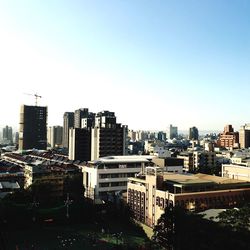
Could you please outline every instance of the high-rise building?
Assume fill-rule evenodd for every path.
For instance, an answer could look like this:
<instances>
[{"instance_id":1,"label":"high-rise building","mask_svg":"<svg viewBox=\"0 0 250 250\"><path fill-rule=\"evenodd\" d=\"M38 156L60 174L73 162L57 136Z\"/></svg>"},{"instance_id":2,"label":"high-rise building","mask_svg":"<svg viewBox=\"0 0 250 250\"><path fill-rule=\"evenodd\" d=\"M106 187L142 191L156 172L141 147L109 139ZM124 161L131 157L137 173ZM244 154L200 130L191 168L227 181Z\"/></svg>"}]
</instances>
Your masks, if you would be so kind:
<instances>
[{"instance_id":1,"label":"high-rise building","mask_svg":"<svg viewBox=\"0 0 250 250\"><path fill-rule=\"evenodd\" d=\"M96 114L95 122L95 126L91 132L91 160L95 160L101 157L107 156L124 155L126 154L126 150L127 136L128 130L127 126L123 126L120 124L116 123L115 112L103 111Z\"/></svg>"},{"instance_id":2,"label":"high-rise building","mask_svg":"<svg viewBox=\"0 0 250 250\"><path fill-rule=\"evenodd\" d=\"M166 133L162 132L164 131L159 131L157 134L157 139L161 141L165 141L166 139Z\"/></svg>"},{"instance_id":3,"label":"high-rise building","mask_svg":"<svg viewBox=\"0 0 250 250\"><path fill-rule=\"evenodd\" d=\"M59 148L62 144L62 137L63 127L61 126L53 126L48 128L48 132L47 137L49 146L52 148L58 147L59 145Z\"/></svg>"},{"instance_id":4,"label":"high-rise building","mask_svg":"<svg viewBox=\"0 0 250 250\"><path fill-rule=\"evenodd\" d=\"M88 108L83 108L81 109L75 110L74 117L74 128L80 128L82 127L81 124L83 118L87 118L89 114Z\"/></svg>"},{"instance_id":5,"label":"high-rise building","mask_svg":"<svg viewBox=\"0 0 250 250\"><path fill-rule=\"evenodd\" d=\"M169 139L173 139L178 137L178 127L176 126L172 126L172 124L170 124L169 133Z\"/></svg>"},{"instance_id":6,"label":"high-rise building","mask_svg":"<svg viewBox=\"0 0 250 250\"><path fill-rule=\"evenodd\" d=\"M94 127L95 121L95 114L96 113L88 112L87 116L86 114L84 118L82 118L81 124L81 128L89 129L90 128Z\"/></svg>"},{"instance_id":7,"label":"high-rise building","mask_svg":"<svg viewBox=\"0 0 250 250\"><path fill-rule=\"evenodd\" d=\"M131 142L132 140L132 142L136 141L136 132L132 130L129 130L128 132L128 136Z\"/></svg>"},{"instance_id":8,"label":"high-rise building","mask_svg":"<svg viewBox=\"0 0 250 250\"><path fill-rule=\"evenodd\" d=\"M226 125L224 128L224 129L223 133L220 133L219 138L217 143L219 147L229 148L234 147L238 147L239 141L239 134L238 132L234 132L232 125Z\"/></svg>"},{"instance_id":9,"label":"high-rise building","mask_svg":"<svg viewBox=\"0 0 250 250\"><path fill-rule=\"evenodd\" d=\"M136 140L139 141L143 141L148 139L148 132L146 131L142 131L140 130L136 132Z\"/></svg>"},{"instance_id":10,"label":"high-rise building","mask_svg":"<svg viewBox=\"0 0 250 250\"><path fill-rule=\"evenodd\" d=\"M192 140L198 140L199 136L199 133L197 128L195 127L191 127L189 130L189 139Z\"/></svg>"},{"instance_id":11,"label":"high-rise building","mask_svg":"<svg viewBox=\"0 0 250 250\"><path fill-rule=\"evenodd\" d=\"M4 142L12 144L13 142L13 138L12 127L8 126L7 126L3 128L3 136L2 138Z\"/></svg>"},{"instance_id":12,"label":"high-rise building","mask_svg":"<svg viewBox=\"0 0 250 250\"><path fill-rule=\"evenodd\" d=\"M239 138L240 148L249 148L250 146L250 124L246 124L242 126L241 125L239 132Z\"/></svg>"},{"instance_id":13,"label":"high-rise building","mask_svg":"<svg viewBox=\"0 0 250 250\"><path fill-rule=\"evenodd\" d=\"M63 146L64 148L68 148L69 146L69 128L73 128L74 126L74 113L72 112L65 112L63 118Z\"/></svg>"},{"instance_id":14,"label":"high-rise building","mask_svg":"<svg viewBox=\"0 0 250 250\"><path fill-rule=\"evenodd\" d=\"M44 150L47 148L47 107L22 105L21 108L20 117L20 121L19 144L19 150L21 150L34 149L32 148Z\"/></svg>"},{"instance_id":15,"label":"high-rise building","mask_svg":"<svg viewBox=\"0 0 250 250\"><path fill-rule=\"evenodd\" d=\"M70 160L74 160L89 161L91 157L91 131L90 129L82 128L70 128L69 131L69 158Z\"/></svg>"},{"instance_id":16,"label":"high-rise building","mask_svg":"<svg viewBox=\"0 0 250 250\"><path fill-rule=\"evenodd\" d=\"M91 130L94 125L95 121L95 114L90 112L84 114L85 117L81 119L81 128L70 128L69 133L69 158L70 160L74 160L89 161L91 158Z\"/></svg>"}]
</instances>

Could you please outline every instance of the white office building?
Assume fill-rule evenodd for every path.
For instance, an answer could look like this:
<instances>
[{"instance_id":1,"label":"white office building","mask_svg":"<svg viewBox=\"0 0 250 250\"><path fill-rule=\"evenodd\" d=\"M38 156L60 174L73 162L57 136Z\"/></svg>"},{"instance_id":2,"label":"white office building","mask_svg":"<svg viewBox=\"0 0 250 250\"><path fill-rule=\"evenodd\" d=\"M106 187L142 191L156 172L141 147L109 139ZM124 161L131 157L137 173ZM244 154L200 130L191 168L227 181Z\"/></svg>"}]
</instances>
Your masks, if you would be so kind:
<instances>
[{"instance_id":1,"label":"white office building","mask_svg":"<svg viewBox=\"0 0 250 250\"><path fill-rule=\"evenodd\" d=\"M97 203L103 201L110 200L114 199L115 195L121 192L126 192L127 188L127 182L129 177L134 177L140 172L147 166L153 165L152 160L154 156L144 155L126 156L109 156L97 159L96 161L91 161L86 165L82 167L83 177L83 182L85 189L85 197L91 198Z\"/></svg>"}]
</instances>

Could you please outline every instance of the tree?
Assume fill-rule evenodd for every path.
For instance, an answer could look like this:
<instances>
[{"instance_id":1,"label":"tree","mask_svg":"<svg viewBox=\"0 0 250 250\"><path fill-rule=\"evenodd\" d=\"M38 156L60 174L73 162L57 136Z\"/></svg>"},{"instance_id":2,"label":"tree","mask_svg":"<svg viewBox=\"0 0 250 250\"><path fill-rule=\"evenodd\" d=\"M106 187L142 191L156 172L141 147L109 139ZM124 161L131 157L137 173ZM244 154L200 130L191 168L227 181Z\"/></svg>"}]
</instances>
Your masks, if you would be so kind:
<instances>
[{"instance_id":1,"label":"tree","mask_svg":"<svg viewBox=\"0 0 250 250\"><path fill-rule=\"evenodd\" d=\"M29 188L29 192L30 191L32 197L33 197L32 201L33 200L35 199L37 202L41 202L46 203L52 199L54 195L54 185L48 181L35 181Z\"/></svg>"},{"instance_id":2,"label":"tree","mask_svg":"<svg viewBox=\"0 0 250 250\"><path fill-rule=\"evenodd\" d=\"M4 198L5 202L6 201L17 203L27 203L31 201L32 200L31 193L29 190L23 189L19 189L21 190L18 190L14 192L9 194L5 197Z\"/></svg>"},{"instance_id":3,"label":"tree","mask_svg":"<svg viewBox=\"0 0 250 250\"><path fill-rule=\"evenodd\" d=\"M219 221L222 225L230 227L232 230L237 231L246 231L250 230L250 204L249 204L247 205L246 205L241 208L228 209L225 211L221 212L218 216Z\"/></svg>"},{"instance_id":4,"label":"tree","mask_svg":"<svg viewBox=\"0 0 250 250\"><path fill-rule=\"evenodd\" d=\"M73 177L67 176L64 181L64 196L66 196L69 192L70 197L72 197L74 199L79 199L83 197L84 195L85 190L83 184L82 180L82 176L80 174L79 176L75 176Z\"/></svg>"},{"instance_id":5,"label":"tree","mask_svg":"<svg viewBox=\"0 0 250 250\"><path fill-rule=\"evenodd\" d=\"M174 245L173 246L174 240L174 233L175 235L174 226L174 209L172 205L165 207L165 212L163 213L159 219L157 224L154 228L154 233L153 238L152 238L155 243L161 245L159 246L165 247L168 249L173 249Z\"/></svg>"},{"instance_id":6,"label":"tree","mask_svg":"<svg viewBox=\"0 0 250 250\"><path fill-rule=\"evenodd\" d=\"M203 219L201 215L188 212L176 207L173 208L167 207L164 214L163 213L154 229L153 241L161 247L168 250L207 250L211 249L215 250L224 249L243 249L250 249L250 235L249 231L235 231L229 227L225 227L219 223L214 222L209 220ZM246 217L242 218L242 220Z\"/></svg>"}]
</instances>

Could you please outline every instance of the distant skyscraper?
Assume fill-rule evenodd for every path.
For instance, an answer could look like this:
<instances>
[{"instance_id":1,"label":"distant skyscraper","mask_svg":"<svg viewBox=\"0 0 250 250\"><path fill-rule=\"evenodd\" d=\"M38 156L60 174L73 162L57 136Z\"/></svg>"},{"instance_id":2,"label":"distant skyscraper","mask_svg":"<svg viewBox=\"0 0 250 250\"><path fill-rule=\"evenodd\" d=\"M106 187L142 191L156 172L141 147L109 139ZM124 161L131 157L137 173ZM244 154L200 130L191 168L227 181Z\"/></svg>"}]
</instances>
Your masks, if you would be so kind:
<instances>
[{"instance_id":1,"label":"distant skyscraper","mask_svg":"<svg viewBox=\"0 0 250 250\"><path fill-rule=\"evenodd\" d=\"M136 141L136 132L132 130L130 130L129 129L128 134L130 141L134 141L132 142Z\"/></svg>"},{"instance_id":2,"label":"distant skyscraper","mask_svg":"<svg viewBox=\"0 0 250 250\"><path fill-rule=\"evenodd\" d=\"M48 139L48 144L49 144L51 148L56 148L54 147L61 146L62 144L62 137L63 127L61 126L53 126L48 128L48 133L47 137Z\"/></svg>"},{"instance_id":3,"label":"distant skyscraper","mask_svg":"<svg viewBox=\"0 0 250 250\"><path fill-rule=\"evenodd\" d=\"M47 107L33 106L22 105L21 108L20 117L20 121L19 144L19 150L22 150L33 149L33 148L45 150L47 147Z\"/></svg>"},{"instance_id":4,"label":"distant skyscraper","mask_svg":"<svg viewBox=\"0 0 250 250\"><path fill-rule=\"evenodd\" d=\"M161 141L165 141L166 139L166 133L162 132L164 131L159 131L157 134L157 139Z\"/></svg>"},{"instance_id":5,"label":"distant skyscraper","mask_svg":"<svg viewBox=\"0 0 250 250\"><path fill-rule=\"evenodd\" d=\"M69 128L73 128L74 126L74 113L72 112L65 112L63 118L63 147L68 148L69 144Z\"/></svg>"},{"instance_id":6,"label":"distant skyscraper","mask_svg":"<svg viewBox=\"0 0 250 250\"><path fill-rule=\"evenodd\" d=\"M92 130L91 137L91 160L95 160L100 157L116 155L125 155L126 153L127 134L128 130L127 131L127 126L122 126L116 123L116 118L114 112L104 111L96 114L95 122L95 126Z\"/></svg>"},{"instance_id":7,"label":"distant skyscraper","mask_svg":"<svg viewBox=\"0 0 250 250\"><path fill-rule=\"evenodd\" d=\"M139 131L136 132L136 140L139 141L144 141L148 139L149 137L148 136L148 132L139 130Z\"/></svg>"},{"instance_id":8,"label":"distant skyscraper","mask_svg":"<svg viewBox=\"0 0 250 250\"><path fill-rule=\"evenodd\" d=\"M250 124L246 124L242 126L241 125L239 132L239 138L240 148L249 148L250 146Z\"/></svg>"},{"instance_id":9,"label":"distant skyscraper","mask_svg":"<svg viewBox=\"0 0 250 250\"><path fill-rule=\"evenodd\" d=\"M19 142L19 132L16 132L15 135L15 144L18 144Z\"/></svg>"},{"instance_id":10,"label":"distant skyscraper","mask_svg":"<svg viewBox=\"0 0 250 250\"><path fill-rule=\"evenodd\" d=\"M12 127L8 126L7 126L3 128L3 141L9 143L13 143L13 138Z\"/></svg>"},{"instance_id":11,"label":"distant skyscraper","mask_svg":"<svg viewBox=\"0 0 250 250\"><path fill-rule=\"evenodd\" d=\"M170 125L169 132L169 139L173 139L178 137L178 128L174 126L173 127L171 123Z\"/></svg>"},{"instance_id":12,"label":"distant skyscraper","mask_svg":"<svg viewBox=\"0 0 250 250\"><path fill-rule=\"evenodd\" d=\"M198 140L199 138L199 133L197 128L195 127L191 127L189 130L189 139L192 140Z\"/></svg>"}]
</instances>

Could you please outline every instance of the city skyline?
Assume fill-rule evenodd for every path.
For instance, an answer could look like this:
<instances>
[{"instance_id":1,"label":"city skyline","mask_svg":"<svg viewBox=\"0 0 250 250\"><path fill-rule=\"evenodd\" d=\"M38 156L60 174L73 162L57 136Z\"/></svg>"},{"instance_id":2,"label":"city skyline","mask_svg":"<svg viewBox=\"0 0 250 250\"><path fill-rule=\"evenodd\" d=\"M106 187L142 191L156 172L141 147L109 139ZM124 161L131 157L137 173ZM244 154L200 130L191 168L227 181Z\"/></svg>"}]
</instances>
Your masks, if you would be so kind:
<instances>
[{"instance_id":1,"label":"city skyline","mask_svg":"<svg viewBox=\"0 0 250 250\"><path fill-rule=\"evenodd\" d=\"M180 130L187 130L195 125L199 130L223 131L225 124L232 124L235 130L249 121L248 100L250 72L250 31L248 27L250 22L250 2L246 0L234 1L163 1L139 1L52 1L36 2L0 1L0 30L2 39L0 41L0 58L2 93L0 100L1 110L0 126L9 125L18 130L20 105L35 105L35 98L23 93L38 94L42 96L38 101L38 105L48 106L48 126L63 125L63 112L72 112L80 108L88 108L93 112L107 110L115 112L119 123L126 124L132 130L166 130L171 123Z\"/></svg>"}]
</instances>

